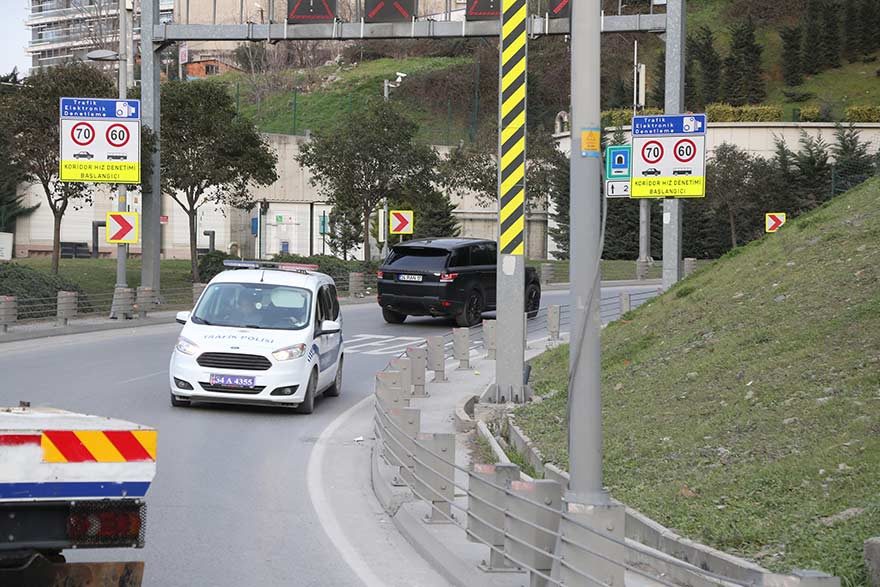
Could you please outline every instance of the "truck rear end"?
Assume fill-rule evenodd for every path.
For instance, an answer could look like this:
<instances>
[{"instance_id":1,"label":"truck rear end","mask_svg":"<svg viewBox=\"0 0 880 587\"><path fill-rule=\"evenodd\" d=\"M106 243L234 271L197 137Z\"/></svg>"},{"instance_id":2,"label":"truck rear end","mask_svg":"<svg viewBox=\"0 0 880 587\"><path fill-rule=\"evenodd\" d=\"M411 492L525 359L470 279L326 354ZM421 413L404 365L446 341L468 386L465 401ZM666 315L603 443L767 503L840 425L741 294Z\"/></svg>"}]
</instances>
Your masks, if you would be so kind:
<instances>
[{"instance_id":1,"label":"truck rear end","mask_svg":"<svg viewBox=\"0 0 880 587\"><path fill-rule=\"evenodd\" d=\"M143 574L143 562L66 563L62 553L69 549L98 548L141 548L144 544L146 513L145 496L155 475L157 436L156 430L126 421L44 408L0 408L0 585L9 586L63 585L69 587L108 585L132 587L140 585Z\"/></svg>"}]
</instances>

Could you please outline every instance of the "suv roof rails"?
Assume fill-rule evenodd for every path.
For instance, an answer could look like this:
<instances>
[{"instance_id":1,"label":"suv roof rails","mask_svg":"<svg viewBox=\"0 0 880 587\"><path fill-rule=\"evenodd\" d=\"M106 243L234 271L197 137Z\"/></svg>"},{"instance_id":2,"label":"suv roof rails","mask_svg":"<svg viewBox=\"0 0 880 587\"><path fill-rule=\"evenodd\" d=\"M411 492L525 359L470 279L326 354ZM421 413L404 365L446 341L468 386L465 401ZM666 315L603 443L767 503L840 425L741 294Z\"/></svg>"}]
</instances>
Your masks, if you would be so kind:
<instances>
[{"instance_id":1,"label":"suv roof rails","mask_svg":"<svg viewBox=\"0 0 880 587\"><path fill-rule=\"evenodd\" d=\"M308 264L277 262L273 262L257 260L234 260L228 259L223 261L223 266L232 269L261 269L276 270L300 273L300 274L311 275L320 268L316 265Z\"/></svg>"}]
</instances>

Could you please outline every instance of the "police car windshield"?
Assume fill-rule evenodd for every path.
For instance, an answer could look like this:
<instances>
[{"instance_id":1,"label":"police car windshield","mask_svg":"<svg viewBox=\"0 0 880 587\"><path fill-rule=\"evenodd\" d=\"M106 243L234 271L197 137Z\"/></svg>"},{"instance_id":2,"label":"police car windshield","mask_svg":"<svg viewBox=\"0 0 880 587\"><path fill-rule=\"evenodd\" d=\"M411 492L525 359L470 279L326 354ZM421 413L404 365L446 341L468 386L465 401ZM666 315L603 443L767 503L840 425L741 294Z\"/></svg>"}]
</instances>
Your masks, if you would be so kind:
<instances>
[{"instance_id":1,"label":"police car windshield","mask_svg":"<svg viewBox=\"0 0 880 587\"><path fill-rule=\"evenodd\" d=\"M310 323L311 292L307 289L259 283L218 283L209 286L195 309L191 318L194 323L213 326L286 330L299 330L304 328Z\"/></svg>"}]
</instances>

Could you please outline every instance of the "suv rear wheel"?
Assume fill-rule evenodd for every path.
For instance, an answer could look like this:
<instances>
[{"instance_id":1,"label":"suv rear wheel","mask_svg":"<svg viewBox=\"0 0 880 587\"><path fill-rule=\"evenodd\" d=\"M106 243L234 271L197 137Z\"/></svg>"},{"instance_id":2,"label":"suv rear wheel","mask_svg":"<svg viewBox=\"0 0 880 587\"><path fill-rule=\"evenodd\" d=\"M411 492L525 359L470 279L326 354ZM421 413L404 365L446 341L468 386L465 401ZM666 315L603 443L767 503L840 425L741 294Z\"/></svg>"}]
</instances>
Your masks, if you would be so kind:
<instances>
[{"instance_id":1,"label":"suv rear wheel","mask_svg":"<svg viewBox=\"0 0 880 587\"><path fill-rule=\"evenodd\" d=\"M529 319L534 318L537 316L540 306L540 294L541 296L540 286L535 283L532 283L527 286L525 294L525 309Z\"/></svg>"},{"instance_id":2,"label":"suv rear wheel","mask_svg":"<svg viewBox=\"0 0 880 587\"><path fill-rule=\"evenodd\" d=\"M406 319L407 315L390 310L386 309L382 310L383 317L385 321L391 324L402 324Z\"/></svg>"},{"instance_id":3,"label":"suv rear wheel","mask_svg":"<svg viewBox=\"0 0 880 587\"><path fill-rule=\"evenodd\" d=\"M477 290L472 290L467 296L465 305L461 313L456 316L456 321L459 327L468 327L476 325L481 321L484 308L483 295Z\"/></svg>"}]
</instances>

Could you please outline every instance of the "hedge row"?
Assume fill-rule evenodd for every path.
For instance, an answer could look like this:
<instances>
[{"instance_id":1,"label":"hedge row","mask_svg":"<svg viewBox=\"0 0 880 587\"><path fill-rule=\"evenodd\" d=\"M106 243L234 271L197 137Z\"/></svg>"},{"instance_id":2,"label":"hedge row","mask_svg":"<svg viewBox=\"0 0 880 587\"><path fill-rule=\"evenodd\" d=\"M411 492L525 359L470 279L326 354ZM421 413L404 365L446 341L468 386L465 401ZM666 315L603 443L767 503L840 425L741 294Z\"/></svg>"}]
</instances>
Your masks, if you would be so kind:
<instances>
[{"instance_id":1,"label":"hedge row","mask_svg":"<svg viewBox=\"0 0 880 587\"><path fill-rule=\"evenodd\" d=\"M14 263L0 263L0 295L9 296L15 296L17 300L19 317L23 319L28 318L50 317L55 315L54 302L59 291L74 291L78 293L78 312L83 313L90 312L94 309L80 286L72 281L56 275Z\"/></svg>"},{"instance_id":2,"label":"hedge row","mask_svg":"<svg viewBox=\"0 0 880 587\"><path fill-rule=\"evenodd\" d=\"M778 122L783 120L783 109L779 106L733 106L729 104L721 103L715 103L706 106L706 113L709 121L714 122Z\"/></svg>"},{"instance_id":3,"label":"hedge row","mask_svg":"<svg viewBox=\"0 0 880 587\"><path fill-rule=\"evenodd\" d=\"M845 113L846 120L849 122L858 123L880 123L880 106L853 106L846 108Z\"/></svg>"},{"instance_id":4,"label":"hedge row","mask_svg":"<svg viewBox=\"0 0 880 587\"><path fill-rule=\"evenodd\" d=\"M351 272L375 272L379 265L379 260L368 263L358 260L344 260L328 255L303 256L291 254L278 254L273 257L273 262L294 263L312 265L317 265L320 272L336 277L346 277ZM201 256L199 262L199 270L200 280L205 283L224 270L223 260L238 258L219 251L214 251Z\"/></svg>"}]
</instances>

